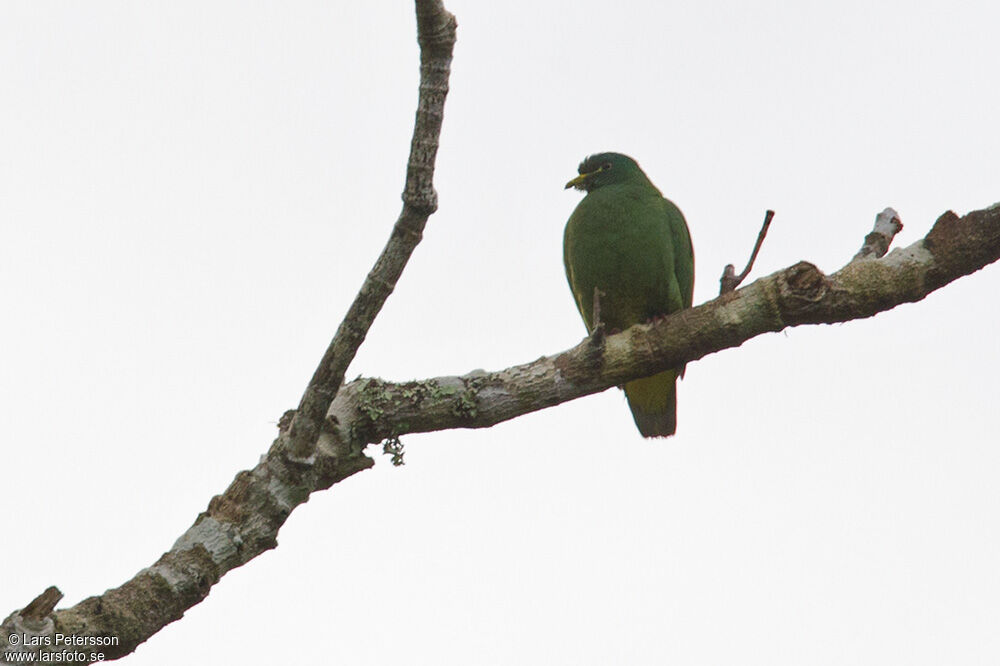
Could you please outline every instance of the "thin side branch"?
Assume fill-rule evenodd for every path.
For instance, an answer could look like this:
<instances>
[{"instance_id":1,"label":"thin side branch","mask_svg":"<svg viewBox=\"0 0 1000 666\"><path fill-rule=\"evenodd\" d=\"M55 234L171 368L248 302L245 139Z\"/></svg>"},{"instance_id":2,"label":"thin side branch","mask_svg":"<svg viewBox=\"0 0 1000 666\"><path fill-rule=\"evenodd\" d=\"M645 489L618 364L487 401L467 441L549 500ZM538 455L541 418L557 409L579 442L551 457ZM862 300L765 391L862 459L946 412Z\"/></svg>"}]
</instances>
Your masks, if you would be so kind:
<instances>
[{"instance_id":1,"label":"thin side branch","mask_svg":"<svg viewBox=\"0 0 1000 666\"><path fill-rule=\"evenodd\" d=\"M32 622L37 622L41 621L53 612L56 605L64 596L55 586L50 586L23 609L20 614L25 621Z\"/></svg>"},{"instance_id":2,"label":"thin side branch","mask_svg":"<svg viewBox=\"0 0 1000 666\"><path fill-rule=\"evenodd\" d=\"M864 242L861 248L851 260L855 261L868 258L882 258L886 253L894 238L902 230L903 225L896 211L890 206L877 215L872 232L866 235Z\"/></svg>"},{"instance_id":3,"label":"thin side branch","mask_svg":"<svg viewBox=\"0 0 1000 666\"><path fill-rule=\"evenodd\" d=\"M441 0L416 0L416 10L421 57L419 97L403 194L403 206L386 245L365 280L318 365L288 428L283 445L295 458L306 458L311 454L323 425L323 418L343 381L347 369L420 240L428 218L437 208L437 197L432 183L447 93L457 23L453 15L446 11Z\"/></svg>"},{"instance_id":4,"label":"thin side branch","mask_svg":"<svg viewBox=\"0 0 1000 666\"><path fill-rule=\"evenodd\" d=\"M720 280L720 295L734 291L746 278L749 274L765 238L774 215L774 210L767 210L763 224L750 257L746 266L740 275L735 275L735 267L731 264L726 265L724 272Z\"/></svg>"}]
</instances>

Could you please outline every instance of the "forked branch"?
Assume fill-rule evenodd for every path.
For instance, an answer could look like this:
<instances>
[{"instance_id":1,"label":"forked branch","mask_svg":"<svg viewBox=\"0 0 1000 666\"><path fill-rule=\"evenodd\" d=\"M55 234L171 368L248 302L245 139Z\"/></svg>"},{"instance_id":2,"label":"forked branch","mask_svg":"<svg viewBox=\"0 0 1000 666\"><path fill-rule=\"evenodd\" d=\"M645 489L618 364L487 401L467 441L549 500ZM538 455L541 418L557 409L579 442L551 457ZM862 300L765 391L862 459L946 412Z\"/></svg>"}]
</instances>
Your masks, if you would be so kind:
<instances>
[{"instance_id":1,"label":"forked branch","mask_svg":"<svg viewBox=\"0 0 1000 666\"><path fill-rule=\"evenodd\" d=\"M737 276L735 273L735 266L732 264L727 264L724 269L724 273L720 279L720 295L734 291L746 278L749 274L751 270L765 238L774 215L774 210L766 210L765 218L748 262L744 270Z\"/></svg>"},{"instance_id":2,"label":"forked branch","mask_svg":"<svg viewBox=\"0 0 1000 666\"><path fill-rule=\"evenodd\" d=\"M242 471L159 560L120 586L66 609L52 611L62 594L53 587L0 624L0 643L4 652L21 651L35 655L52 649L42 641L26 645L23 639L50 636L55 632L84 639L115 637L103 652L106 660L124 656L203 599L224 574L276 546L278 531L294 509L314 493L375 464L364 452L368 444L386 440L397 443L401 434L456 428L480 428L599 391L736 346L758 335L804 324L833 323L868 317L907 302L919 301L932 291L1000 259L1000 205L959 216L949 212L939 218L925 238L882 257L901 226L895 213L876 222L875 237L847 266L829 276L803 261L702 305L602 338L598 345L590 337L568 350L508 369L395 384L375 379L360 379L341 387L346 369L402 271L436 205L432 180L456 24L439 0L415 0L421 52L421 89L400 217L387 244L324 355L297 410L282 419L278 438L253 469ZM748 275L770 222L770 211L750 259L737 284ZM73 663L87 663L92 647L58 647L85 657ZM13 648L9 637L16 633L23 643Z\"/></svg>"},{"instance_id":3,"label":"forked branch","mask_svg":"<svg viewBox=\"0 0 1000 666\"><path fill-rule=\"evenodd\" d=\"M282 433L281 444L294 458L306 458L312 453L326 413L342 383L347 369L420 240L428 218L437 208L437 197L432 183L448 85L457 24L454 16L445 10L441 0L416 0L416 10L421 57L419 97L403 193L403 206L386 245L365 280L317 367L286 432Z\"/></svg>"},{"instance_id":4,"label":"forked branch","mask_svg":"<svg viewBox=\"0 0 1000 666\"><path fill-rule=\"evenodd\" d=\"M52 587L23 609L10 615L0 626L0 663L11 652L23 652L22 660L46 661L42 652L73 652L73 663L91 663L94 642L81 647L58 645L44 638L54 632L82 638L115 638L112 643L99 643L103 659L121 658L204 598L221 576L276 545L276 533L293 509L308 498L309 494L373 464L366 455L338 442L328 442L323 452L316 449L320 434L329 428L325 416L343 381L343 376L419 241L428 218L437 208L433 177L457 24L440 0L415 0L418 38L421 51L419 97L403 195L403 207L385 247L364 282L322 358L296 410L285 413L275 443L254 470L240 472L224 494L212 498L207 509L157 562L119 587L83 601L69 609L51 612L62 593ZM16 643L7 640L13 633L20 637Z\"/></svg>"}]
</instances>

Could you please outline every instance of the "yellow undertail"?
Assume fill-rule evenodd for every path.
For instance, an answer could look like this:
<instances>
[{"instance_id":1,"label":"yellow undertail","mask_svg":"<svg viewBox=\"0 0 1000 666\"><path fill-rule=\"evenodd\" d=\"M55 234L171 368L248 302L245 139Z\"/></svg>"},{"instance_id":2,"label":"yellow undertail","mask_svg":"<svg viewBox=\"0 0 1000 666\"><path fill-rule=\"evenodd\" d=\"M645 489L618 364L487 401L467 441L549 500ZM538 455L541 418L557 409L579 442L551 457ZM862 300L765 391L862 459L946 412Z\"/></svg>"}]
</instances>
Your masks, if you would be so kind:
<instances>
[{"instance_id":1,"label":"yellow undertail","mask_svg":"<svg viewBox=\"0 0 1000 666\"><path fill-rule=\"evenodd\" d=\"M624 389L635 423L643 437L668 437L676 432L676 381L678 374L677 370L672 369L653 376L632 381L625 384Z\"/></svg>"}]
</instances>

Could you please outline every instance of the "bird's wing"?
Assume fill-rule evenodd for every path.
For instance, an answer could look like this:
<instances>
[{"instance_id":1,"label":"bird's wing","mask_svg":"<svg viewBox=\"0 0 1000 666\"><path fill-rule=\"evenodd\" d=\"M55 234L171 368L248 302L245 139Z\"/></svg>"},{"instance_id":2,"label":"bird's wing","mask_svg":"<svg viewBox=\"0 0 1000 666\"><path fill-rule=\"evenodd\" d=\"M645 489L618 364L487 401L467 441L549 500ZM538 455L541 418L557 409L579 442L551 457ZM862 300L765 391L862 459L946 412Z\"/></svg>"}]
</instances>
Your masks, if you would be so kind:
<instances>
[{"instance_id":1,"label":"bird's wing","mask_svg":"<svg viewBox=\"0 0 1000 666\"><path fill-rule=\"evenodd\" d=\"M693 247L688 228L682 213L671 201L664 199L672 240L674 272L679 285L684 309L692 306L694 278L694 258Z\"/></svg>"},{"instance_id":2,"label":"bird's wing","mask_svg":"<svg viewBox=\"0 0 1000 666\"><path fill-rule=\"evenodd\" d=\"M584 301L583 295L577 282L577 278L571 258L571 251L573 228L572 224L573 220L572 215L569 223L568 223L564 233L563 251L564 265L567 281L574 298L575 303L588 331L591 329L591 324L590 309Z\"/></svg>"}]
</instances>

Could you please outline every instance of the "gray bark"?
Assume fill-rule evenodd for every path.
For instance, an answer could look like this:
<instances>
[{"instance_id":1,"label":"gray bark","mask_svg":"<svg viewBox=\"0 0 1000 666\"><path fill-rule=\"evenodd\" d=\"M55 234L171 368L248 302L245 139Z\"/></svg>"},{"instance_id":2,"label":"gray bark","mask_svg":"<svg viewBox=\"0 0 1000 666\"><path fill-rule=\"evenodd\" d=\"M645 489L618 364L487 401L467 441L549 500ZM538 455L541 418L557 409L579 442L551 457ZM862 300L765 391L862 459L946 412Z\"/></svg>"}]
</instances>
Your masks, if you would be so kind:
<instances>
[{"instance_id":1,"label":"gray bark","mask_svg":"<svg viewBox=\"0 0 1000 666\"><path fill-rule=\"evenodd\" d=\"M203 599L224 574L276 546L278 531L294 509L311 495L375 464L365 451L368 444L386 441L397 456L399 435L455 428L480 428L600 391L737 346L755 336L805 324L834 323L869 317L903 303L919 301L932 291L1000 259L1000 205L961 216L948 212L941 216L924 239L882 257L898 229L888 217L855 260L830 276L803 261L699 306L649 324L635 326L619 334L586 338L571 349L503 370L399 383L364 378L343 385L344 373L405 266L436 203L432 180L457 23L438 0L415 0L421 58L420 95L403 198L403 209L385 249L366 279L306 389L299 407L282 418L277 439L253 469L240 471L225 492L214 497L192 525L160 559L118 587L66 609L53 610L62 595L53 587L3 621L0 631L4 651L46 652L67 649L84 654L96 651L93 646L58 648L44 644L10 646L9 636L50 638L56 633L84 638L114 637L118 642L98 648L108 660L124 656Z\"/></svg>"}]
</instances>

